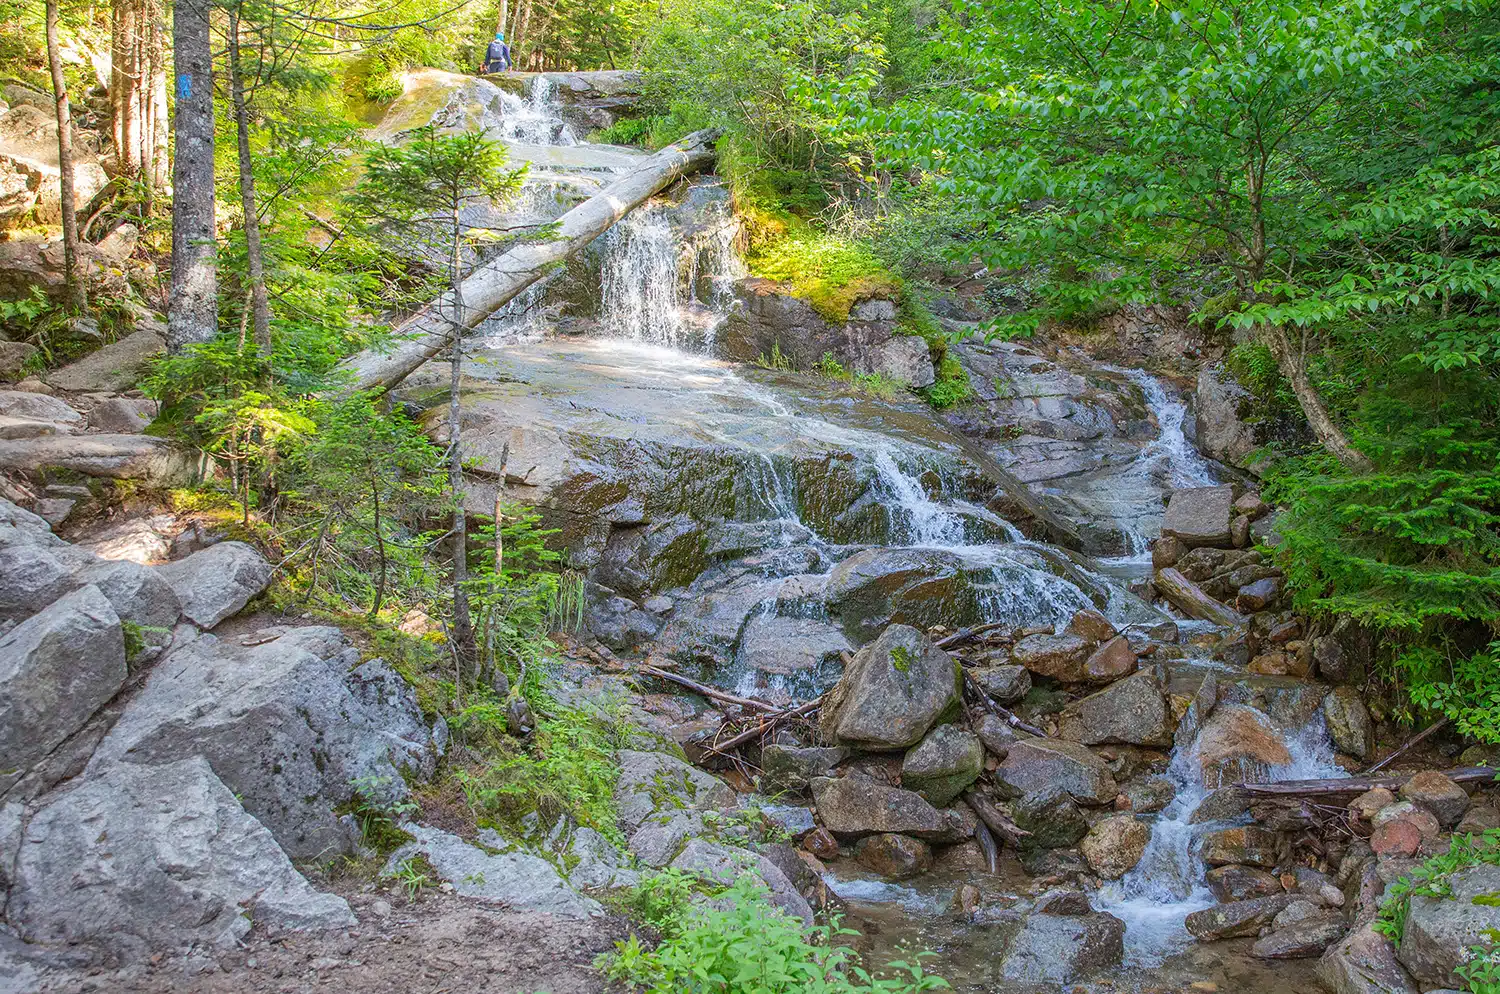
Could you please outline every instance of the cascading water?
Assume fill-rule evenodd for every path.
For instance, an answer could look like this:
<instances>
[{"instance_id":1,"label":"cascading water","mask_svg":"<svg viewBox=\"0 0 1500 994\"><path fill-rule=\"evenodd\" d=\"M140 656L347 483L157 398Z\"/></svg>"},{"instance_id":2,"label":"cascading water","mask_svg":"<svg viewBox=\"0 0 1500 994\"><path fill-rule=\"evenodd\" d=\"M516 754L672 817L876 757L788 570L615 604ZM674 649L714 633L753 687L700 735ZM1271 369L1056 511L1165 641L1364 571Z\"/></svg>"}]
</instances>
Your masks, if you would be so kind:
<instances>
[{"instance_id":1,"label":"cascading water","mask_svg":"<svg viewBox=\"0 0 1500 994\"><path fill-rule=\"evenodd\" d=\"M1224 822L1193 823L1193 817L1210 793L1200 761L1198 734L1173 750L1167 776L1177 793L1151 824L1151 837L1140 863L1120 880L1103 886L1095 896L1094 905L1126 921L1126 947L1127 964L1151 968L1192 941L1183 924L1188 914L1219 903L1207 886L1205 868L1198 851L1202 833L1224 827ZM1261 782L1344 777L1348 775L1336 763L1321 711L1292 734L1283 736L1292 762L1266 769ZM1271 720L1259 712L1252 712L1267 730L1275 731Z\"/></svg>"},{"instance_id":2,"label":"cascading water","mask_svg":"<svg viewBox=\"0 0 1500 994\"><path fill-rule=\"evenodd\" d=\"M1118 369L1142 390L1147 405L1159 425L1159 437L1144 448L1132 468L1133 472L1162 477L1175 489L1212 486L1219 482L1218 476L1209 464L1186 438L1182 427L1188 410L1184 401L1169 396L1160 381L1140 369Z\"/></svg>"},{"instance_id":3,"label":"cascading water","mask_svg":"<svg viewBox=\"0 0 1500 994\"><path fill-rule=\"evenodd\" d=\"M539 75L532 78L526 98L502 91L501 102L505 113L499 127L499 137L507 142L544 146L572 146L579 143L571 128L559 115L553 92L553 84L547 76Z\"/></svg>"}]
</instances>

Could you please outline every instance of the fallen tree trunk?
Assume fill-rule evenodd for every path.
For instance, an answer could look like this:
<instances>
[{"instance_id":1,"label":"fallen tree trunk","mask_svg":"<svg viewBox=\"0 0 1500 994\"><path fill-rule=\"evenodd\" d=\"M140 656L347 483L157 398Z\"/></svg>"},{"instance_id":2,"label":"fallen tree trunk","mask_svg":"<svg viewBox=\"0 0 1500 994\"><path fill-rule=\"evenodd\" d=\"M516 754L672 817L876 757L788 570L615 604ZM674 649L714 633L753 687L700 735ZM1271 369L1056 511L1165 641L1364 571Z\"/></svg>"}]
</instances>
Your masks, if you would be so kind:
<instances>
[{"instance_id":1,"label":"fallen tree trunk","mask_svg":"<svg viewBox=\"0 0 1500 994\"><path fill-rule=\"evenodd\" d=\"M440 296L400 325L394 333L403 340L389 353L366 351L347 359L340 367L354 374L353 389L390 389L448 346L458 325L460 330L472 328L606 231L630 211L684 175L695 173L713 162L718 131L699 131L645 159L640 165L596 195L564 214L558 221L555 236L547 240L520 244L471 272L461 285L461 312L455 322L455 301L452 292Z\"/></svg>"},{"instance_id":2,"label":"fallen tree trunk","mask_svg":"<svg viewBox=\"0 0 1500 994\"><path fill-rule=\"evenodd\" d=\"M1357 795L1380 786L1394 791L1408 781L1412 775L1376 776L1361 775L1342 779L1309 780L1256 784L1235 784L1236 789L1254 796L1287 797L1305 797ZM1457 783L1493 781L1500 771L1490 767L1461 767L1443 772L1445 776Z\"/></svg>"}]
</instances>

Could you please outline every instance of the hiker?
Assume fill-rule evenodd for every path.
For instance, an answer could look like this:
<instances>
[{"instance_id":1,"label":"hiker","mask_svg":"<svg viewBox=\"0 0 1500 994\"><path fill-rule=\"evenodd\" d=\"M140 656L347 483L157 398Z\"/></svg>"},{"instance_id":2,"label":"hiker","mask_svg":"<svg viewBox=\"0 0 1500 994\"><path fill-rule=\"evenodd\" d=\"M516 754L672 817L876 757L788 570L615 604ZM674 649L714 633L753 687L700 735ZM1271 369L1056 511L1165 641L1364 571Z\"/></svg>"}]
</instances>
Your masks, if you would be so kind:
<instances>
[{"instance_id":1,"label":"hiker","mask_svg":"<svg viewBox=\"0 0 1500 994\"><path fill-rule=\"evenodd\" d=\"M483 69L485 73L495 74L509 71L512 65L510 48L505 42L503 32L497 31L494 39L488 46Z\"/></svg>"}]
</instances>

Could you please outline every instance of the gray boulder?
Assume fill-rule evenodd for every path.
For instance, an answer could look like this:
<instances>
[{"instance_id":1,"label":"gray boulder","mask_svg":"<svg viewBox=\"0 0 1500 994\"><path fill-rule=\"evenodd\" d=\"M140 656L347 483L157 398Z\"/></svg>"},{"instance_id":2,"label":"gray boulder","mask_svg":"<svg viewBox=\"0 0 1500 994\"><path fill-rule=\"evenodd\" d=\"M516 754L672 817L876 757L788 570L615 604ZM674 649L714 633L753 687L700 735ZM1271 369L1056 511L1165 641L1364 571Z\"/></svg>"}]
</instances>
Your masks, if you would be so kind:
<instances>
[{"instance_id":1,"label":"gray boulder","mask_svg":"<svg viewBox=\"0 0 1500 994\"><path fill-rule=\"evenodd\" d=\"M985 713L979 720L976 730L978 736L985 749L1000 759L1005 758L1011 746L1022 738L1010 724L993 713Z\"/></svg>"},{"instance_id":2,"label":"gray boulder","mask_svg":"<svg viewBox=\"0 0 1500 994\"><path fill-rule=\"evenodd\" d=\"M34 421L55 423L66 428L83 428L85 416L60 399L47 395L22 391L0 390L0 415Z\"/></svg>"},{"instance_id":3,"label":"gray boulder","mask_svg":"<svg viewBox=\"0 0 1500 994\"><path fill-rule=\"evenodd\" d=\"M148 399L137 399L121 397L110 397L95 404L88 412L88 426L97 431L129 434L144 431L155 416L155 403Z\"/></svg>"},{"instance_id":4,"label":"gray boulder","mask_svg":"<svg viewBox=\"0 0 1500 994\"><path fill-rule=\"evenodd\" d=\"M1223 376L1213 367L1206 365L1198 373L1194 409L1197 446L1203 454L1238 468L1249 468L1248 455L1258 447L1253 428L1245 422L1242 414L1251 398L1250 393L1228 376Z\"/></svg>"},{"instance_id":5,"label":"gray boulder","mask_svg":"<svg viewBox=\"0 0 1500 994\"><path fill-rule=\"evenodd\" d=\"M997 777L1022 792L1041 792L1051 788L1066 791L1081 803L1095 805L1111 803L1118 794L1118 787L1105 764L1087 748L1074 742L1039 739L1028 739L1012 745L996 773Z\"/></svg>"},{"instance_id":6,"label":"gray boulder","mask_svg":"<svg viewBox=\"0 0 1500 994\"><path fill-rule=\"evenodd\" d=\"M150 360L165 350L165 341L154 327L147 327L108 345L69 365L46 374L45 379L48 384L59 389L77 393L95 392L104 393L118 393L133 388L144 373Z\"/></svg>"},{"instance_id":7,"label":"gray boulder","mask_svg":"<svg viewBox=\"0 0 1500 994\"><path fill-rule=\"evenodd\" d=\"M182 486L192 482L199 476L199 464L191 454L159 438L136 434L92 434L88 435L46 435L33 438L0 441L0 469L26 474L40 474L49 470L61 469L89 477L136 480L160 487Z\"/></svg>"},{"instance_id":8,"label":"gray boulder","mask_svg":"<svg viewBox=\"0 0 1500 994\"><path fill-rule=\"evenodd\" d=\"M265 827L244 811L202 758L155 766L120 765L84 780L78 787L47 796L28 824L6 916L28 942L92 946L106 962L131 962L157 951L179 952L199 943L230 949L256 924L276 929L348 928L356 922L343 898L318 892L297 872Z\"/></svg>"},{"instance_id":9,"label":"gray boulder","mask_svg":"<svg viewBox=\"0 0 1500 994\"><path fill-rule=\"evenodd\" d=\"M1334 688L1324 697L1322 705L1329 732L1335 746L1339 751L1360 759L1367 759L1374 750L1375 740L1374 722L1358 690L1351 686L1345 685Z\"/></svg>"},{"instance_id":10,"label":"gray boulder","mask_svg":"<svg viewBox=\"0 0 1500 994\"><path fill-rule=\"evenodd\" d=\"M173 646L97 748L88 770L96 775L118 763L158 764L200 755L295 859L324 858L348 851L354 843L332 809L349 801L357 788L372 801L392 802L408 796L407 776L419 780L433 773L436 750L411 694L396 691L397 677L376 660L352 670L360 656L339 630L330 627L266 628L248 640L261 643L245 647L207 635Z\"/></svg>"},{"instance_id":11,"label":"gray boulder","mask_svg":"<svg viewBox=\"0 0 1500 994\"><path fill-rule=\"evenodd\" d=\"M956 724L944 724L933 729L915 746L906 753L901 768L902 783L905 788L916 791L938 807L948 805L966 788L978 778L984 763L984 749L977 735Z\"/></svg>"},{"instance_id":12,"label":"gray boulder","mask_svg":"<svg viewBox=\"0 0 1500 994\"><path fill-rule=\"evenodd\" d=\"M1067 984L1119 964L1123 956L1124 922L1104 912L1082 915L1030 914L1013 938L1002 962L1001 973L1008 980L1027 983Z\"/></svg>"},{"instance_id":13,"label":"gray boulder","mask_svg":"<svg viewBox=\"0 0 1500 994\"><path fill-rule=\"evenodd\" d=\"M1300 959L1318 956L1348 931L1348 925L1341 912L1334 911L1320 911L1291 925L1283 927L1261 938L1252 946L1251 955L1263 959Z\"/></svg>"},{"instance_id":14,"label":"gray boulder","mask_svg":"<svg viewBox=\"0 0 1500 994\"><path fill-rule=\"evenodd\" d=\"M183 616L208 630L241 610L249 600L267 588L272 576L271 567L254 548L242 542L230 541L216 544L177 561L156 568L178 596Z\"/></svg>"},{"instance_id":15,"label":"gray boulder","mask_svg":"<svg viewBox=\"0 0 1500 994\"><path fill-rule=\"evenodd\" d=\"M168 582L155 569L128 561L114 561L97 559L74 573L74 580L95 585L110 602L121 619L142 626L161 629L169 628L176 623L181 612L177 595Z\"/></svg>"},{"instance_id":16,"label":"gray boulder","mask_svg":"<svg viewBox=\"0 0 1500 994\"><path fill-rule=\"evenodd\" d=\"M813 915L809 905L786 875L770 860L760 854L701 839L693 839L671 864L672 868L689 873L725 886L732 885L742 874L752 874L765 884L772 904L807 925L812 925Z\"/></svg>"},{"instance_id":17,"label":"gray boulder","mask_svg":"<svg viewBox=\"0 0 1500 994\"><path fill-rule=\"evenodd\" d=\"M1258 935L1262 928L1271 924L1293 899L1291 895L1282 895L1250 899L1222 904L1189 914L1185 920L1187 931L1200 941L1215 941L1232 938Z\"/></svg>"},{"instance_id":18,"label":"gray boulder","mask_svg":"<svg viewBox=\"0 0 1500 994\"><path fill-rule=\"evenodd\" d=\"M1017 827L1029 834L1021 840L1023 847L1029 849L1051 849L1071 847L1079 842L1089 831L1088 820L1069 793L1056 787L1050 787L1027 793L1011 804L1011 816Z\"/></svg>"},{"instance_id":19,"label":"gray boulder","mask_svg":"<svg viewBox=\"0 0 1500 994\"><path fill-rule=\"evenodd\" d=\"M969 837L973 826L953 809L940 810L914 792L889 786L863 776L852 775L841 778L817 778L812 781L812 790L820 818L830 832L845 838L882 833L905 834L928 841L957 842Z\"/></svg>"},{"instance_id":20,"label":"gray boulder","mask_svg":"<svg viewBox=\"0 0 1500 994\"><path fill-rule=\"evenodd\" d=\"M799 793L805 790L813 777L827 776L834 767L848 757L848 750L841 747L801 747L773 743L762 748L762 789L769 793L786 792Z\"/></svg>"},{"instance_id":21,"label":"gray boulder","mask_svg":"<svg viewBox=\"0 0 1500 994\"><path fill-rule=\"evenodd\" d=\"M1436 898L1413 893L1401 943L1396 956L1424 990L1440 987L1464 989L1465 982L1454 973L1455 968L1468 959L1470 948L1478 943L1479 938L1500 929L1500 908L1491 903L1481 903L1475 899L1493 900L1493 895L1500 892L1500 866L1482 865L1453 873L1448 879L1450 896Z\"/></svg>"},{"instance_id":22,"label":"gray boulder","mask_svg":"<svg viewBox=\"0 0 1500 994\"><path fill-rule=\"evenodd\" d=\"M844 745L877 750L902 749L915 745L935 723L958 709L958 664L952 656L934 646L920 631L905 625L892 625L873 643L859 650L822 707L820 722L825 735Z\"/></svg>"},{"instance_id":23,"label":"gray boulder","mask_svg":"<svg viewBox=\"0 0 1500 994\"><path fill-rule=\"evenodd\" d=\"M1229 485L1176 490L1169 501L1160 534L1176 538L1191 548L1202 546L1227 546L1231 537L1230 527L1233 516L1233 488Z\"/></svg>"},{"instance_id":24,"label":"gray boulder","mask_svg":"<svg viewBox=\"0 0 1500 994\"><path fill-rule=\"evenodd\" d=\"M567 878L568 885L579 891L606 891L633 887L639 880L640 874L629 867L629 858L600 833L586 826L575 829L568 844L567 856L576 861Z\"/></svg>"},{"instance_id":25,"label":"gray boulder","mask_svg":"<svg viewBox=\"0 0 1500 994\"><path fill-rule=\"evenodd\" d=\"M119 691L127 675L124 639L118 615L97 587L89 586L68 595L0 637L0 758L0 794L10 789L23 773L84 725L87 720Z\"/></svg>"},{"instance_id":26,"label":"gray boulder","mask_svg":"<svg viewBox=\"0 0 1500 994\"><path fill-rule=\"evenodd\" d=\"M1078 635L1064 633L1059 635L1036 634L1025 637L1016 643L1012 651L1013 660L1032 673L1066 683L1082 682L1086 679L1085 664L1091 653L1092 644Z\"/></svg>"},{"instance_id":27,"label":"gray boulder","mask_svg":"<svg viewBox=\"0 0 1500 994\"><path fill-rule=\"evenodd\" d=\"M1176 725L1171 707L1159 682L1150 672L1140 672L1113 684L1106 689L1075 702L1064 711L1059 722L1059 733L1064 739L1089 745L1116 743L1160 747L1171 747Z\"/></svg>"},{"instance_id":28,"label":"gray boulder","mask_svg":"<svg viewBox=\"0 0 1500 994\"><path fill-rule=\"evenodd\" d=\"M1366 923L1358 926L1344 938L1331 945L1320 959L1317 969L1318 977L1336 994L1418 994L1418 989L1397 959L1391 943Z\"/></svg>"},{"instance_id":29,"label":"gray boulder","mask_svg":"<svg viewBox=\"0 0 1500 994\"><path fill-rule=\"evenodd\" d=\"M973 675L985 692L1001 704L1008 704L1021 700L1031 690L1032 682L1030 672L1022 665L1000 665L973 670Z\"/></svg>"},{"instance_id":30,"label":"gray boulder","mask_svg":"<svg viewBox=\"0 0 1500 994\"><path fill-rule=\"evenodd\" d=\"M489 853L447 832L429 826L406 823L401 827L415 840L394 851L387 860L385 874L390 875L405 861L418 854L423 855L441 878L451 884L455 892L467 897L499 903L514 909L549 913L562 918L583 919L603 912L598 902L577 893L564 881L552 863L542 857L521 852Z\"/></svg>"},{"instance_id":31,"label":"gray boulder","mask_svg":"<svg viewBox=\"0 0 1500 994\"><path fill-rule=\"evenodd\" d=\"M628 833L640 827L654 815L683 811L703 811L728 807L734 800L734 791L717 778L669 754L634 750L620 750L619 757L621 772L614 791L614 800L620 824Z\"/></svg>"},{"instance_id":32,"label":"gray boulder","mask_svg":"<svg viewBox=\"0 0 1500 994\"><path fill-rule=\"evenodd\" d=\"M36 347L27 343L6 341L0 341L0 380L10 380L19 379L22 370L31 358L40 353Z\"/></svg>"},{"instance_id":33,"label":"gray boulder","mask_svg":"<svg viewBox=\"0 0 1500 994\"><path fill-rule=\"evenodd\" d=\"M1105 880L1118 880L1139 863L1150 840L1150 826L1129 813L1106 818L1095 824L1081 842L1080 850L1093 871Z\"/></svg>"}]
</instances>

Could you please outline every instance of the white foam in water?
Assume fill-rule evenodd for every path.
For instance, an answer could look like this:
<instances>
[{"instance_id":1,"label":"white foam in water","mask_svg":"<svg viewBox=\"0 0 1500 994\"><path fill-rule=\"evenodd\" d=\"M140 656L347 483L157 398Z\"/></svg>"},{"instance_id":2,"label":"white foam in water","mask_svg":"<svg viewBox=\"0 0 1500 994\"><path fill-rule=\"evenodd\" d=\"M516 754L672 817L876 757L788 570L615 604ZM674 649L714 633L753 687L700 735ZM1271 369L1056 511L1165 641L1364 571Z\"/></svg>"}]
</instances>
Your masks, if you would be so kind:
<instances>
[{"instance_id":1,"label":"white foam in water","mask_svg":"<svg viewBox=\"0 0 1500 994\"><path fill-rule=\"evenodd\" d=\"M1193 941L1183 925L1187 915L1219 903L1206 886L1205 869L1197 850L1201 832L1223 827L1223 823L1190 824L1190 818L1210 792L1203 786L1196 739L1188 747L1174 750L1167 774L1178 793L1151 825L1151 838L1139 864L1120 880L1101 887L1092 900L1097 909L1115 915L1126 923L1125 947L1126 965L1152 968ZM1337 766L1321 711L1307 725L1285 739L1292 762L1270 770L1266 782L1343 777L1348 774ZM1262 722L1272 728L1272 723L1262 714Z\"/></svg>"},{"instance_id":2,"label":"white foam in water","mask_svg":"<svg viewBox=\"0 0 1500 994\"><path fill-rule=\"evenodd\" d=\"M533 78L526 99L502 90L500 97L504 113L499 129L500 137L508 142L545 146L573 146L579 142L567 123L562 120L552 94L553 83L544 74Z\"/></svg>"},{"instance_id":3,"label":"white foam in water","mask_svg":"<svg viewBox=\"0 0 1500 994\"><path fill-rule=\"evenodd\" d=\"M822 879L833 892L843 900L869 904L895 904L912 913L922 915L938 915L951 905L954 892L951 888L925 895L914 888L878 879L840 879L831 872L823 873Z\"/></svg>"},{"instance_id":4,"label":"white foam in water","mask_svg":"<svg viewBox=\"0 0 1500 994\"><path fill-rule=\"evenodd\" d=\"M930 499L918 479L910 475L898 465L890 449L882 446L876 451L873 462L879 483L895 502L894 507L906 532L905 543L919 546L948 547L964 544L963 522L958 516Z\"/></svg>"}]
</instances>

